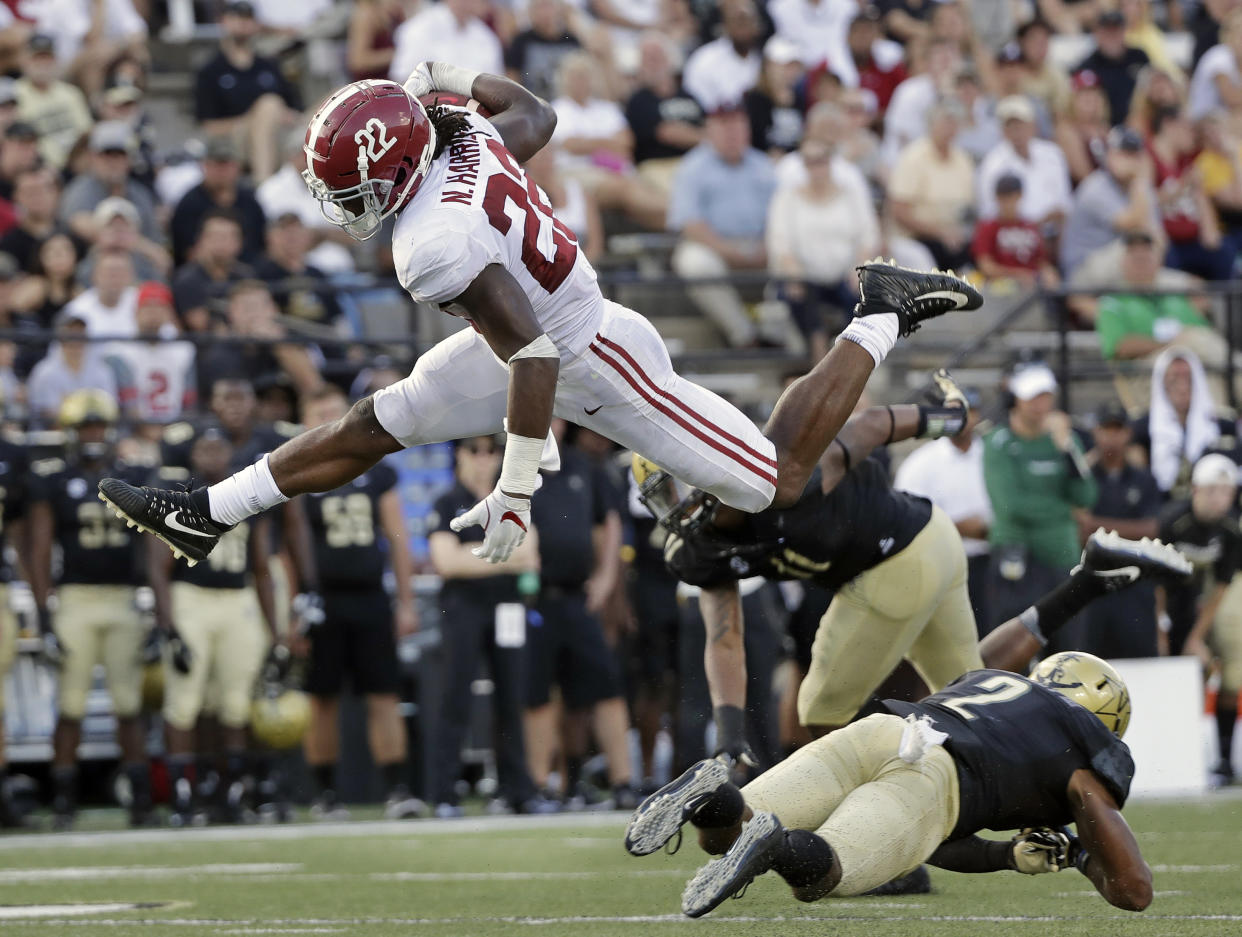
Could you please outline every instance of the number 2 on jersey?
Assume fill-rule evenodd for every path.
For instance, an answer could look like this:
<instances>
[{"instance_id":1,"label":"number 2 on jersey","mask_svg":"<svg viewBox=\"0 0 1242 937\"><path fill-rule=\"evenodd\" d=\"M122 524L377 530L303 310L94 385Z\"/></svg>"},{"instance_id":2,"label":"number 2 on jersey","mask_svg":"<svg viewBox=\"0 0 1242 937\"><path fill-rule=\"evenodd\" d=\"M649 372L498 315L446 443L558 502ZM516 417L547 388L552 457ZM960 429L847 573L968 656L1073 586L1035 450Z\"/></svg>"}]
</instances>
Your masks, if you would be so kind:
<instances>
[{"instance_id":1,"label":"number 2 on jersey","mask_svg":"<svg viewBox=\"0 0 1242 937\"><path fill-rule=\"evenodd\" d=\"M986 691L943 702L942 705L955 711L965 719L971 720L976 718L976 714L967 710L966 706L982 706L1009 701L1019 698L1030 690L1030 684L1011 676L997 675L982 681L979 685L980 689Z\"/></svg>"},{"instance_id":2,"label":"number 2 on jersey","mask_svg":"<svg viewBox=\"0 0 1242 937\"><path fill-rule=\"evenodd\" d=\"M576 260L577 244L572 232L553 215L551 205L532 180L527 178L512 156L496 140L488 139L487 146L506 171L491 176L484 193L483 205L492 226L503 235L508 233L517 213L523 217L522 262L534 280L549 293L554 292L570 274ZM514 214L509 209L510 203L514 206Z\"/></svg>"}]
</instances>

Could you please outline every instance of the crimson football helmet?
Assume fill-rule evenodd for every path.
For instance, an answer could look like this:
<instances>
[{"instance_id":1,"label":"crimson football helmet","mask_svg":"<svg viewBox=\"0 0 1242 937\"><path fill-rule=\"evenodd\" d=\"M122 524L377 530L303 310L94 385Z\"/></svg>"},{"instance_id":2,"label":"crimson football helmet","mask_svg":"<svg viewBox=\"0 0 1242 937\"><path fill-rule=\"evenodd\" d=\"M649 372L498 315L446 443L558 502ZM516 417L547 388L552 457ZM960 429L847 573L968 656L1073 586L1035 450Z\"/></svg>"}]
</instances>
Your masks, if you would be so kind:
<instances>
[{"instance_id":1,"label":"crimson football helmet","mask_svg":"<svg viewBox=\"0 0 1242 937\"><path fill-rule=\"evenodd\" d=\"M429 168L436 144L435 131L422 104L408 95L400 84L386 80L364 80L351 83L331 95L314 115L307 130L304 147L307 163L303 178L326 218L360 241L375 235L383 220L401 208L416 192Z\"/></svg>"}]
</instances>

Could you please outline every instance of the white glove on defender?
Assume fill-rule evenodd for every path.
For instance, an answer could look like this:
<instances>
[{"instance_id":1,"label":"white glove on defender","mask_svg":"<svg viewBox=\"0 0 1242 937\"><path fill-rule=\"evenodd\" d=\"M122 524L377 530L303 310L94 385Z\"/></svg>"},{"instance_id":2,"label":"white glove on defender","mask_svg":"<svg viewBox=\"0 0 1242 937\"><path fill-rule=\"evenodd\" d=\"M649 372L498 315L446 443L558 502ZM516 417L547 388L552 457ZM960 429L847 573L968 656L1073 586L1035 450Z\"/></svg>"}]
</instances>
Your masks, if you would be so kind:
<instances>
[{"instance_id":1,"label":"white glove on defender","mask_svg":"<svg viewBox=\"0 0 1242 937\"><path fill-rule=\"evenodd\" d=\"M509 559L515 549L523 542L529 529L531 502L529 498L518 498L507 495L497 487L489 496L468 511L450 521L450 529L456 533L476 525L483 527L485 535L483 544L471 550L472 554L491 563L502 563Z\"/></svg>"}]
</instances>

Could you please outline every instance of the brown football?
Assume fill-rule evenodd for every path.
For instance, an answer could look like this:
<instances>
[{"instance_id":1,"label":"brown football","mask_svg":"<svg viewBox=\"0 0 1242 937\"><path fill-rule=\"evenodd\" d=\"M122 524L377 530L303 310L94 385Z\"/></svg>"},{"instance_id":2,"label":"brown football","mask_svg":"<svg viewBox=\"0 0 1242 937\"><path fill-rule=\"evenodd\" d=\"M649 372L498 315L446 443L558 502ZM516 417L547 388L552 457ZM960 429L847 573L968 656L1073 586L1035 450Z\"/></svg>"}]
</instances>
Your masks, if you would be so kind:
<instances>
[{"instance_id":1,"label":"brown football","mask_svg":"<svg viewBox=\"0 0 1242 937\"><path fill-rule=\"evenodd\" d=\"M475 112L486 118L490 118L492 114L489 110L481 105L477 100L449 92L435 91L422 96L418 99L426 109L437 105L446 106L466 107L470 111Z\"/></svg>"}]
</instances>

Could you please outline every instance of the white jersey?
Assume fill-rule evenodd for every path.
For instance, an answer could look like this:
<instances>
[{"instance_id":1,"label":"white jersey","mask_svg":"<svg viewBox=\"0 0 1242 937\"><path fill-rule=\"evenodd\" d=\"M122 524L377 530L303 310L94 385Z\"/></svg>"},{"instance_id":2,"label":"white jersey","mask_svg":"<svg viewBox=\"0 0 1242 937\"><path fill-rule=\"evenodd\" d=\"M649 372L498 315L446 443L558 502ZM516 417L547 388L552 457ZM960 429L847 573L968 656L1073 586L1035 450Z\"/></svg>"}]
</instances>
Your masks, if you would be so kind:
<instances>
[{"instance_id":1,"label":"white jersey","mask_svg":"<svg viewBox=\"0 0 1242 937\"><path fill-rule=\"evenodd\" d=\"M196 395L195 376L195 346L185 341L158 342L132 341L111 343L107 350L108 361L116 373L121 401L126 410L139 420L166 424L180 419L183 412L193 407Z\"/></svg>"},{"instance_id":2,"label":"white jersey","mask_svg":"<svg viewBox=\"0 0 1242 937\"><path fill-rule=\"evenodd\" d=\"M501 264L522 287L542 328L561 353L580 354L595 335L605 305L594 270L580 249L572 231L555 217L546 194L529 179L489 121L473 113L466 114L475 132L459 137L432 164L417 194L398 216L393 236L393 258L399 281L415 300L444 303L458 297L489 264Z\"/></svg>"}]
</instances>

